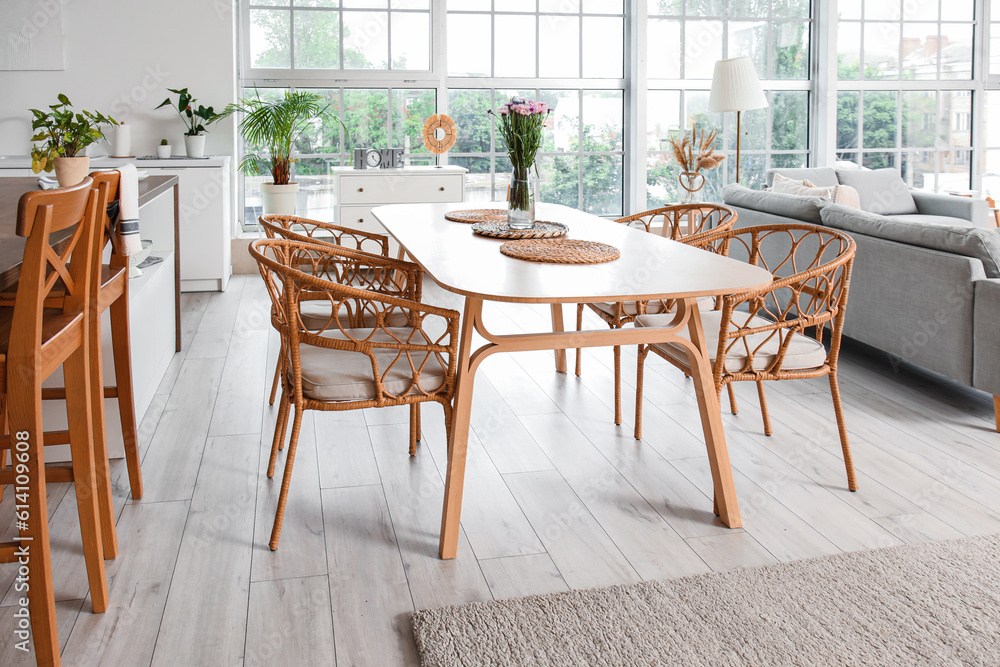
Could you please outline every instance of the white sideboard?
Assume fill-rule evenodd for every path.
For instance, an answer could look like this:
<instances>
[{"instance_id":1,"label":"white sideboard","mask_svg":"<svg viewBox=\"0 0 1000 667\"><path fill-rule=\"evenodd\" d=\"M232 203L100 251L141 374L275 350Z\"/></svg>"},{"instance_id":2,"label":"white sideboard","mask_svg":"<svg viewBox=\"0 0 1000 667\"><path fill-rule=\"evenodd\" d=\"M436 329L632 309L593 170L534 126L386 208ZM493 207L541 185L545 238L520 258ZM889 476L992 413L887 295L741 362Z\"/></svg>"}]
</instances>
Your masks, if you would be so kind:
<instances>
[{"instance_id":1,"label":"white sideboard","mask_svg":"<svg viewBox=\"0 0 1000 667\"><path fill-rule=\"evenodd\" d=\"M387 233L371 213L371 208L385 204L459 202L465 201L465 168L453 166L433 167L415 166L393 169L379 169L371 170L342 167L333 169L337 199L336 224L382 234ZM390 238L391 251L394 256L398 248L395 241Z\"/></svg>"},{"instance_id":2,"label":"white sideboard","mask_svg":"<svg viewBox=\"0 0 1000 667\"><path fill-rule=\"evenodd\" d=\"M91 169L112 169L126 162L131 162L141 171L146 171L151 175L177 176L179 180L179 194L181 277L181 290L185 292L212 291L225 291L232 273L231 244L233 223L231 201L231 158L227 156L213 156L202 159L174 158L167 160L99 157L91 159ZM32 176L29 158L10 157L0 160L0 176ZM154 243L159 246L159 239L153 238Z\"/></svg>"}]
</instances>

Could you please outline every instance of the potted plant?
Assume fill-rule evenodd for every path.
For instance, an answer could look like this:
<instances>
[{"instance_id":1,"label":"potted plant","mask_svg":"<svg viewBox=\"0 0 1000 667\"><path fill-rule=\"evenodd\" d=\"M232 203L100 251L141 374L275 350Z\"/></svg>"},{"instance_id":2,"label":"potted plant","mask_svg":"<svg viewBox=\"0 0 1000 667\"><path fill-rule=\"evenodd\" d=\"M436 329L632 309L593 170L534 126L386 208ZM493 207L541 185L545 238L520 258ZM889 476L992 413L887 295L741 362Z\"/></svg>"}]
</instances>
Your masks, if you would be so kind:
<instances>
[{"instance_id":1,"label":"potted plant","mask_svg":"<svg viewBox=\"0 0 1000 667\"><path fill-rule=\"evenodd\" d=\"M199 158L204 156L206 125L211 123L216 117L213 107L206 107L202 105L195 106L197 100L190 95L187 88L166 90L179 96L176 105L169 97L159 104L156 109L166 106L175 106L178 114L184 122L187 128L185 135L185 143L187 156L193 158Z\"/></svg>"},{"instance_id":2,"label":"potted plant","mask_svg":"<svg viewBox=\"0 0 1000 667\"><path fill-rule=\"evenodd\" d=\"M172 153L172 147L169 143L167 139L162 139L160 143L156 148L156 152L157 158L162 159L167 159L171 157Z\"/></svg>"},{"instance_id":3,"label":"potted plant","mask_svg":"<svg viewBox=\"0 0 1000 667\"><path fill-rule=\"evenodd\" d=\"M66 95L58 94L58 104L48 106L50 111L46 112L36 109L29 109L33 115L32 130L36 132L31 140L43 144L33 146L31 152L33 173L55 170L57 181L61 187L68 187L82 182L89 172L89 157L82 154L87 146L105 137L100 125L118 125L113 118L89 111L74 112L70 101Z\"/></svg>"},{"instance_id":4,"label":"potted plant","mask_svg":"<svg viewBox=\"0 0 1000 667\"><path fill-rule=\"evenodd\" d=\"M341 119L330 111L330 104L323 106L323 98L314 93L302 91L285 91L282 98L275 100L263 100L257 91L254 97L244 98L228 105L216 120L238 113L243 116L237 127L247 144L246 154L239 166L246 175L271 174L272 183L261 183L264 213L293 215L299 184L290 181L291 164L296 161L292 156L296 140L309 126L318 121L336 120L344 128L350 142L349 132Z\"/></svg>"}]
</instances>

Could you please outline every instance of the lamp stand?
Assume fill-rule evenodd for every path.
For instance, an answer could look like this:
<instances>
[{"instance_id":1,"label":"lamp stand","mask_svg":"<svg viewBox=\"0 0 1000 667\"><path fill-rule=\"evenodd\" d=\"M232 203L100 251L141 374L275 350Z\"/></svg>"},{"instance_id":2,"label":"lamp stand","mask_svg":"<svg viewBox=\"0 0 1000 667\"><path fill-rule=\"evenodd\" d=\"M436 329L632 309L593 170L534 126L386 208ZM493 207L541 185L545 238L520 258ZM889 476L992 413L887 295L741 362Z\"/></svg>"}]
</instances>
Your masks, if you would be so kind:
<instances>
[{"instance_id":1,"label":"lamp stand","mask_svg":"<svg viewBox=\"0 0 1000 667\"><path fill-rule=\"evenodd\" d=\"M741 138L741 111L737 110L737 136L736 159L736 184L740 184L740 160Z\"/></svg>"}]
</instances>

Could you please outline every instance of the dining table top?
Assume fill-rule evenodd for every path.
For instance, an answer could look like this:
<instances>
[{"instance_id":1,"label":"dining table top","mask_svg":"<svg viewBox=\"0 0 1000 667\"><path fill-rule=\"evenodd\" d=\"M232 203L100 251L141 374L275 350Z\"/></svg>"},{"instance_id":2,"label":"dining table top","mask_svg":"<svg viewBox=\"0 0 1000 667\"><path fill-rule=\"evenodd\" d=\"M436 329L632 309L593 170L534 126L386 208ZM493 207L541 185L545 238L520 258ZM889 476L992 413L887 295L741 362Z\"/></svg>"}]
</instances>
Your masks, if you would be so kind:
<instances>
[{"instance_id":1,"label":"dining table top","mask_svg":"<svg viewBox=\"0 0 1000 667\"><path fill-rule=\"evenodd\" d=\"M20 196L26 192L39 190L37 177L0 177L0 290L8 288L17 282L19 275L26 239L16 234L17 209ZM177 176L149 176L139 181L139 203L140 207L173 187L178 181ZM52 235L53 245L63 241L71 234L72 230L65 230Z\"/></svg>"},{"instance_id":2,"label":"dining table top","mask_svg":"<svg viewBox=\"0 0 1000 667\"><path fill-rule=\"evenodd\" d=\"M469 202L444 204L399 204L376 207L371 212L417 264L445 289L462 295L496 301L531 303L568 303L609 302L709 296L735 293L768 286L774 277L765 269L696 248L562 205L544 203L536 206L536 219L564 224L570 229L564 238L594 241L612 245L620 251L620 257L614 261L597 264L557 264L525 261L502 255L499 248L504 241L474 234L470 224L450 221L444 217L448 211L473 208Z\"/></svg>"}]
</instances>

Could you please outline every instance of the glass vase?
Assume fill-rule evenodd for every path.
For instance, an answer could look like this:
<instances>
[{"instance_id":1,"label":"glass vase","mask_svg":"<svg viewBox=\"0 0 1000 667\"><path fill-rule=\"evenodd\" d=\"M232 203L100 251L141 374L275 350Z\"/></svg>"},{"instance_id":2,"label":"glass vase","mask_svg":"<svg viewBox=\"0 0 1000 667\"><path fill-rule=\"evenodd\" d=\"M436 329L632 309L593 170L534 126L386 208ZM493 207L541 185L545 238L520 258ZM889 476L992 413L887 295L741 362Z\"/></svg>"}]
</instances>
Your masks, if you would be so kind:
<instances>
[{"instance_id":1,"label":"glass vase","mask_svg":"<svg viewBox=\"0 0 1000 667\"><path fill-rule=\"evenodd\" d=\"M700 172L681 172L679 176L680 185L685 192L681 202L683 204L691 204L702 203L701 191L705 184L705 178Z\"/></svg>"},{"instance_id":2,"label":"glass vase","mask_svg":"<svg viewBox=\"0 0 1000 667\"><path fill-rule=\"evenodd\" d=\"M515 167L512 172L508 200L508 214L507 218L508 226L513 229L530 229L534 226L537 179L532 178L530 173L531 167Z\"/></svg>"}]
</instances>

